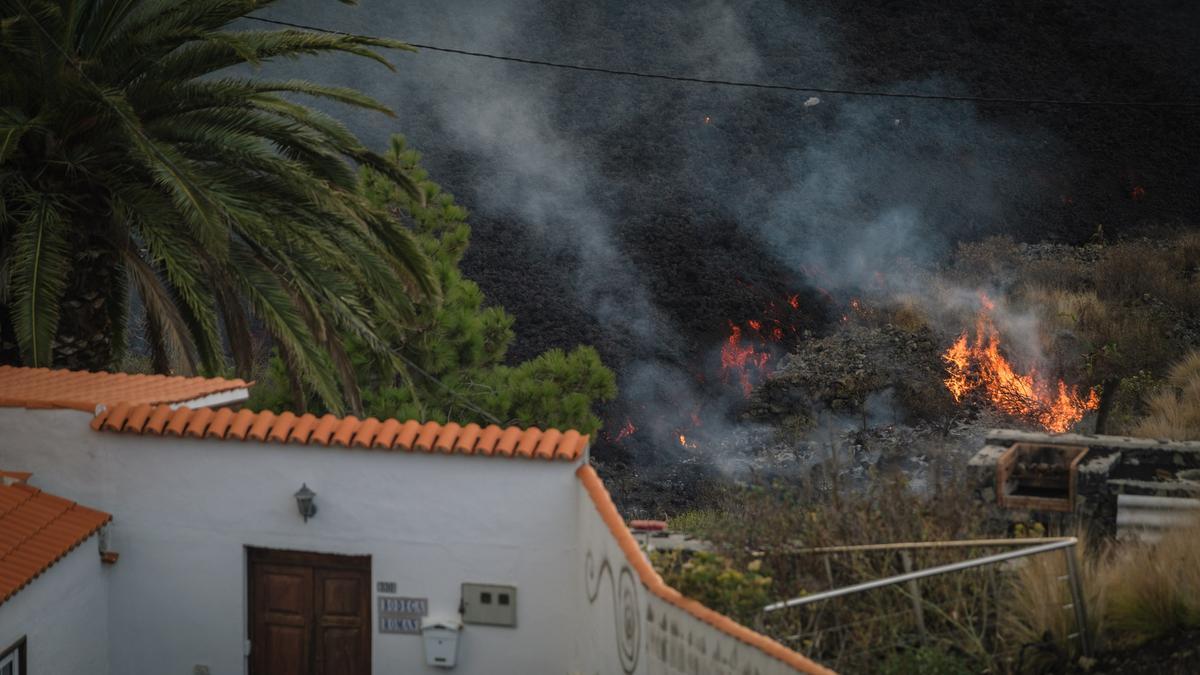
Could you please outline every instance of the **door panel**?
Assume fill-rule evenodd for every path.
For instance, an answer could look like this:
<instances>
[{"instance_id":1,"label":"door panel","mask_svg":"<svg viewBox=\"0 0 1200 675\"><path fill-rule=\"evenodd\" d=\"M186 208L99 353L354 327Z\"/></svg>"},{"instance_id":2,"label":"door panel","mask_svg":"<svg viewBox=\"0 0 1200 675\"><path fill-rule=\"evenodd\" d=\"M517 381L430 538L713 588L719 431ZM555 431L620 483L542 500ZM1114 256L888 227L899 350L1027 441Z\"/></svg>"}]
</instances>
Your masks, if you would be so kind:
<instances>
[{"instance_id":1,"label":"door panel","mask_svg":"<svg viewBox=\"0 0 1200 675\"><path fill-rule=\"evenodd\" d=\"M281 673L295 673L302 675L307 672L307 664L311 659L311 646L313 571L307 567L260 564L252 567L251 581L253 617L252 634L254 640L251 653L252 672L256 674Z\"/></svg>"},{"instance_id":2,"label":"door panel","mask_svg":"<svg viewBox=\"0 0 1200 675\"><path fill-rule=\"evenodd\" d=\"M316 573L317 603L315 614L317 635L316 646L316 669L313 675L355 675L369 671L371 626L369 612L370 595L369 576L361 571L338 569L317 569Z\"/></svg>"},{"instance_id":3,"label":"door panel","mask_svg":"<svg viewBox=\"0 0 1200 675\"><path fill-rule=\"evenodd\" d=\"M370 557L361 556L340 556L248 548L251 656L250 675L369 675L371 671Z\"/></svg>"}]
</instances>

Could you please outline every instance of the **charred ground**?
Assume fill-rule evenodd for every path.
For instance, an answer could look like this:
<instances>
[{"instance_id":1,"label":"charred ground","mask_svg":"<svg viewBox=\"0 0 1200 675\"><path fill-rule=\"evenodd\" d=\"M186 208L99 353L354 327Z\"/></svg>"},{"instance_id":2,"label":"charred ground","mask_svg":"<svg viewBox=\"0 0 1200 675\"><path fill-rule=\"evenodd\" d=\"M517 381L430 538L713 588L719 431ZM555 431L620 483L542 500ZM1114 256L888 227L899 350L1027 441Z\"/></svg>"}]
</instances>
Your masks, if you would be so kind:
<instances>
[{"instance_id":1,"label":"charred ground","mask_svg":"<svg viewBox=\"0 0 1200 675\"><path fill-rule=\"evenodd\" d=\"M646 471L677 459L662 443L698 406L710 416L739 417L744 407L714 375L729 325L762 316L768 304L796 295L801 307L778 351L830 333L862 278L845 272L844 251L866 246L871 265L893 255L940 263L961 243L1003 232L1021 241L1085 242L1102 230L1107 238L1194 225L1200 185L1200 116L1195 108L979 103L826 96L806 107L807 95L608 77L424 53L402 59L400 79L330 69L324 73L379 96L399 112L399 120L354 122L365 136L380 142L399 128L424 152L432 175L472 210L473 241L463 271L517 318L514 361L551 348L593 343L618 374L623 396L604 411L606 426L593 451L615 471ZM946 8L945 3L755 2L631 6L626 3L449 3L434 10L371 4L349 13L313 1L276 15L344 29L559 61L733 79L970 96L1108 100L1200 101L1200 47L1192 34L1200 15L1191 2L1163 2L1152 7L1117 2L1027 1ZM611 441L626 420L643 422L650 407L660 430ZM813 271L812 259L829 258L830 280Z\"/></svg>"}]
</instances>

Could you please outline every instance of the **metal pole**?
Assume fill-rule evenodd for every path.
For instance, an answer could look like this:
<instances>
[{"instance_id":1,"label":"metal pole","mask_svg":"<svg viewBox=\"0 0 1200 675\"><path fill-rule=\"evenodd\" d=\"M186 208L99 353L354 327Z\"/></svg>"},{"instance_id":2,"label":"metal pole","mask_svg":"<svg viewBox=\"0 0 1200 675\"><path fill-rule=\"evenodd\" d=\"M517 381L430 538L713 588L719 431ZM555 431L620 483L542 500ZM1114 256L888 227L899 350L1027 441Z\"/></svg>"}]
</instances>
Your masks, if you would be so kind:
<instances>
[{"instance_id":1,"label":"metal pole","mask_svg":"<svg viewBox=\"0 0 1200 675\"><path fill-rule=\"evenodd\" d=\"M771 612L819 601L879 588L887 586L946 573L964 570L1074 546L1078 540L1072 537L1015 551L1010 551L980 558L935 567L862 583L855 585L813 594L771 604L764 607L762 611Z\"/></svg>"},{"instance_id":2,"label":"metal pole","mask_svg":"<svg viewBox=\"0 0 1200 675\"><path fill-rule=\"evenodd\" d=\"M1085 603L1078 567L1075 555L1076 547L1063 548L1063 553L1066 559L1068 578L1076 622L1076 630L1083 656L1091 657L1091 649L1089 636Z\"/></svg>"},{"instance_id":3,"label":"metal pole","mask_svg":"<svg viewBox=\"0 0 1200 675\"><path fill-rule=\"evenodd\" d=\"M1016 547L1030 546L1035 543L1044 543L1070 540L1070 537L1044 537L1035 539L1005 538L911 542L901 542L878 544L851 545L796 549L782 552L790 554L819 554L855 552L949 548Z\"/></svg>"},{"instance_id":4,"label":"metal pole","mask_svg":"<svg viewBox=\"0 0 1200 675\"><path fill-rule=\"evenodd\" d=\"M924 621L922 603L918 584L916 579L910 579L907 583L913 606L916 623L922 639L927 639L928 635ZM900 554L903 567L906 573L912 573L912 562L910 553L907 551L900 551Z\"/></svg>"}]
</instances>

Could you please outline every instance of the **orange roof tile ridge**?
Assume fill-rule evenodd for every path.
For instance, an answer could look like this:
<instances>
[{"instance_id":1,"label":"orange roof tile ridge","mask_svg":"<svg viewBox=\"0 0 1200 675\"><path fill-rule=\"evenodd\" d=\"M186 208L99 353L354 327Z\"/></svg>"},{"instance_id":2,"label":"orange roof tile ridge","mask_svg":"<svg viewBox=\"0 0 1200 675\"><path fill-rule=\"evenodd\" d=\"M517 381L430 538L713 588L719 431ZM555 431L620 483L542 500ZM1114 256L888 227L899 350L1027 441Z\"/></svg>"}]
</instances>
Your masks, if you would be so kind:
<instances>
[{"instance_id":1,"label":"orange roof tile ridge","mask_svg":"<svg viewBox=\"0 0 1200 675\"><path fill-rule=\"evenodd\" d=\"M60 408L94 412L98 405L111 406L123 400L130 401L132 405L145 404L179 403L236 390L249 388L255 383L236 378L134 374L0 365L0 407Z\"/></svg>"},{"instance_id":2,"label":"orange roof tile ridge","mask_svg":"<svg viewBox=\"0 0 1200 675\"><path fill-rule=\"evenodd\" d=\"M342 418L329 414L318 417L308 413L298 416L290 410L277 414L270 410L255 412L242 408L236 412L226 407L180 408L164 411L168 404L151 405L122 402L97 412L90 424L92 429L104 432L126 432L147 435L189 437L200 439L237 440L366 449L375 448L408 452L480 455L532 459L573 461L584 456L590 437L573 430L489 426L483 429L473 423L462 426L453 422L382 420L372 417L360 419L352 415Z\"/></svg>"},{"instance_id":3,"label":"orange roof tile ridge","mask_svg":"<svg viewBox=\"0 0 1200 675\"><path fill-rule=\"evenodd\" d=\"M605 486L593 467L587 463L577 469L576 474L600 516L616 540L621 550L647 590L667 602L687 612L702 621L800 672L816 675L836 675L833 671L790 649L770 638L748 628L692 599L687 598L664 582L645 556L617 510Z\"/></svg>"}]
</instances>

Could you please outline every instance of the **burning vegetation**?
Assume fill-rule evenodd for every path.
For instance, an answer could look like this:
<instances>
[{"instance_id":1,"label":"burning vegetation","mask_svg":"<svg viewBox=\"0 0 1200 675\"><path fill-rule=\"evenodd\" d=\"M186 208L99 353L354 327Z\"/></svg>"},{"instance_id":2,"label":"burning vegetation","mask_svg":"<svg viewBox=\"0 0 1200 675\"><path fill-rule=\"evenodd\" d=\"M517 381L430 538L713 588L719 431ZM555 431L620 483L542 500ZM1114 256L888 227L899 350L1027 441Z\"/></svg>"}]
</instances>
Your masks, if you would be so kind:
<instances>
[{"instance_id":1,"label":"burning vegetation","mask_svg":"<svg viewBox=\"0 0 1200 675\"><path fill-rule=\"evenodd\" d=\"M970 341L965 330L942 356L946 364L947 378L943 381L956 402L961 403L975 393L998 410L1008 415L1033 421L1049 431L1063 432L1068 430L1088 412L1097 408L1099 400L1095 388L1082 395L1077 387L1069 386L1061 379L1055 384L1032 368L1022 374L1001 352L1001 337L992 317L995 304L984 294L976 321L974 341Z\"/></svg>"},{"instance_id":2,"label":"burning vegetation","mask_svg":"<svg viewBox=\"0 0 1200 675\"><path fill-rule=\"evenodd\" d=\"M760 351L756 346L743 343L743 328L731 322L729 323L730 333L721 349L721 359L722 381L726 382L735 381L739 384L745 397L749 397L757 380L766 370L771 354L764 349ZM748 322L753 327L755 323L761 326L759 321Z\"/></svg>"}]
</instances>

